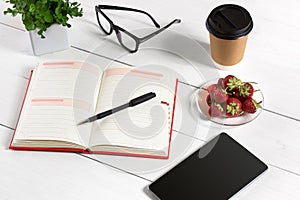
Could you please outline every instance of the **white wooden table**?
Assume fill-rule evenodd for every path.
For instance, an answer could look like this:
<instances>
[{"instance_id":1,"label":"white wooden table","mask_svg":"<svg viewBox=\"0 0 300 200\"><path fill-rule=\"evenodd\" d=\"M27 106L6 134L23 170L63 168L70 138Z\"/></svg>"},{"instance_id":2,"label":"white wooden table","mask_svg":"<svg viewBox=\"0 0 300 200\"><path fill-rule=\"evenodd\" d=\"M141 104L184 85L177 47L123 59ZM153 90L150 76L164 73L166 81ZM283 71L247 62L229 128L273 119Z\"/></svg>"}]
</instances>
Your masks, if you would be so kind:
<instances>
[{"instance_id":1,"label":"white wooden table","mask_svg":"<svg viewBox=\"0 0 300 200\"><path fill-rule=\"evenodd\" d=\"M249 1L235 0L230 2L243 6L251 13L254 23L254 28L250 34L243 63L233 71L220 71L214 68L209 58L209 44L208 33L205 27L205 20L211 10L216 6L227 2L222 0L212 1L197 0L185 1L163 1L107 0L105 1L82 1L85 17L72 20L72 27L69 32L71 46L69 50L37 57L28 54L28 37L19 19L3 15L3 11L7 6L4 1L0 1L0 95L0 199L52 199L151 199L144 191L145 187L215 135L225 131L261 159L268 164L269 169L263 176L237 195L232 199L300 199L300 100L298 77L300 73L300 38L299 13L300 2L291 0L283 1ZM30 70L43 59L93 60L103 66L113 59L137 66L151 64L170 66L178 73L182 75L178 93L179 97L174 127L174 137L171 149L171 158L167 160L159 160L98 155L89 156L72 153L13 151L8 148L17 119ZM222 76L234 74L241 78L258 82L265 98L264 109L258 118L246 125L231 127L219 126L197 118L190 107L192 94L195 90L194 86L200 85L203 81L217 75ZM104 36L97 25L94 8L100 2L104 4L118 5L138 8L149 12L163 25L176 18L183 19L181 24L172 26L168 32L159 35L141 46L137 54L130 55L117 45L115 34ZM110 14L116 23L138 33L145 31L151 26L148 20L133 13L115 12Z\"/></svg>"}]
</instances>

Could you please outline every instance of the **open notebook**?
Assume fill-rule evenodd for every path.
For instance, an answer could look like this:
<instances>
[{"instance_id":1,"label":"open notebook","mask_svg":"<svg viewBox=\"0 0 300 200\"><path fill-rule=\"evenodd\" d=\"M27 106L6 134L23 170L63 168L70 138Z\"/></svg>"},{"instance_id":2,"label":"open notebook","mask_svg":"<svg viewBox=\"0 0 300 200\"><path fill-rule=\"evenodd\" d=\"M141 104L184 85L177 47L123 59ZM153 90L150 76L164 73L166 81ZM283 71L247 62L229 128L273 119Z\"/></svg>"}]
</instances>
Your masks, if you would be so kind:
<instances>
[{"instance_id":1,"label":"open notebook","mask_svg":"<svg viewBox=\"0 0 300 200\"><path fill-rule=\"evenodd\" d=\"M134 68L119 66L110 67L105 70L91 64L79 62L44 62L32 71L16 129L9 149L20 150L31 150L64 151L137 156L159 158L168 158L170 146L178 80L156 70ZM126 109L100 120L90 123L78 126L77 123L97 113L102 112L126 103L131 99L149 92L156 92L156 97L146 102L131 108Z\"/></svg>"}]
</instances>

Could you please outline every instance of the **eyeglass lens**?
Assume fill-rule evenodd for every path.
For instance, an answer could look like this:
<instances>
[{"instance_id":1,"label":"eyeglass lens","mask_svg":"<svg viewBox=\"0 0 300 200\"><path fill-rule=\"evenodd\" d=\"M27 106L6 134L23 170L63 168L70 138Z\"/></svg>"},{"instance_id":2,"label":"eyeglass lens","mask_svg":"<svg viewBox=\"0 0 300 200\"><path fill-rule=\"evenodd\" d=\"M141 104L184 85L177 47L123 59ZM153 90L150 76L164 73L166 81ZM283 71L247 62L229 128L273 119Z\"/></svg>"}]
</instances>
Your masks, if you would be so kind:
<instances>
[{"instance_id":1,"label":"eyeglass lens","mask_svg":"<svg viewBox=\"0 0 300 200\"><path fill-rule=\"evenodd\" d=\"M137 44L136 40L125 32L121 31L118 31L117 36L120 43L126 48L131 51L132 51L136 50L137 46Z\"/></svg>"},{"instance_id":2,"label":"eyeglass lens","mask_svg":"<svg viewBox=\"0 0 300 200\"><path fill-rule=\"evenodd\" d=\"M102 13L98 12L97 13L97 17L99 24L102 29L106 34L110 34L112 30L111 30L112 28L110 22L104 17Z\"/></svg>"}]
</instances>

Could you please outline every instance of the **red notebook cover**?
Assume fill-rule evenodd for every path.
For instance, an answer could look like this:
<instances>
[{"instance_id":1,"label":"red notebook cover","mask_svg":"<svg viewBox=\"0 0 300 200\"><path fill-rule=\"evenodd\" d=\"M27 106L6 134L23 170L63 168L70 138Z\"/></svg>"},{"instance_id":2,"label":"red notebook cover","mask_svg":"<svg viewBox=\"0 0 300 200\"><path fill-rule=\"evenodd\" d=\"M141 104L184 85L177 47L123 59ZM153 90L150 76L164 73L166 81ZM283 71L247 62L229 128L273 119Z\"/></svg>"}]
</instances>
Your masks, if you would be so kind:
<instances>
[{"instance_id":1,"label":"red notebook cover","mask_svg":"<svg viewBox=\"0 0 300 200\"><path fill-rule=\"evenodd\" d=\"M47 151L68 152L76 152L90 154L104 154L111 155L130 156L139 157L152 158L167 159L169 158L171 142L174 117L175 108L177 93L178 83L178 79L176 79L176 81L174 93L174 97L173 110L171 118L170 136L169 139L168 152L167 156L158 156L154 155L138 154L131 153L117 152L97 151L90 151L86 149L70 148L53 148L33 147L17 147L12 145L16 129L15 127L15 130L9 146L9 149L16 150L21 150L42 151ZM18 124L20 117L24 104L28 91L29 86L32 78L33 70L31 70L28 83L25 92L24 99L23 97L21 108L17 122L17 124Z\"/></svg>"}]
</instances>

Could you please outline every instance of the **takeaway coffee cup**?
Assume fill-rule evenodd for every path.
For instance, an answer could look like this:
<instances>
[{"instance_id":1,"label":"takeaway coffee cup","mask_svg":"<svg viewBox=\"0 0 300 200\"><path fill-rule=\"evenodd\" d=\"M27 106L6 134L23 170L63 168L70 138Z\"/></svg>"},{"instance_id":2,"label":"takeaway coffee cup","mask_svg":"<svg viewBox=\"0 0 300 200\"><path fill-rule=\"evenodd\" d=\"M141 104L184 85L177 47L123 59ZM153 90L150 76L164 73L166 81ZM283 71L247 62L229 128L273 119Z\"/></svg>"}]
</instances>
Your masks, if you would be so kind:
<instances>
[{"instance_id":1,"label":"takeaway coffee cup","mask_svg":"<svg viewBox=\"0 0 300 200\"><path fill-rule=\"evenodd\" d=\"M244 8L240 6L232 4L226 4L217 7L211 11L206 21L206 26L210 34L210 40L211 56L219 68L225 69L235 65L239 63L243 58L248 36L253 27L253 22L251 17L248 11Z\"/></svg>"}]
</instances>

